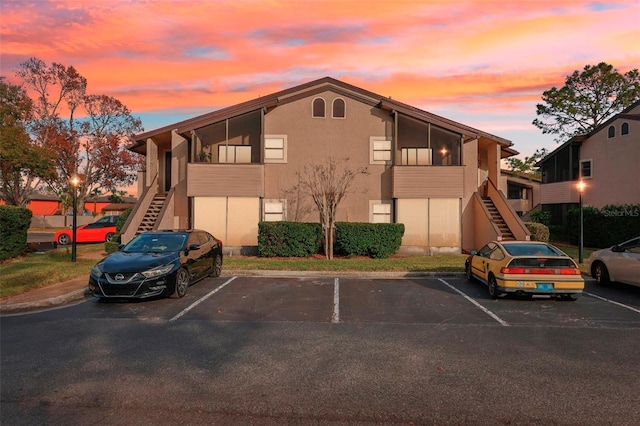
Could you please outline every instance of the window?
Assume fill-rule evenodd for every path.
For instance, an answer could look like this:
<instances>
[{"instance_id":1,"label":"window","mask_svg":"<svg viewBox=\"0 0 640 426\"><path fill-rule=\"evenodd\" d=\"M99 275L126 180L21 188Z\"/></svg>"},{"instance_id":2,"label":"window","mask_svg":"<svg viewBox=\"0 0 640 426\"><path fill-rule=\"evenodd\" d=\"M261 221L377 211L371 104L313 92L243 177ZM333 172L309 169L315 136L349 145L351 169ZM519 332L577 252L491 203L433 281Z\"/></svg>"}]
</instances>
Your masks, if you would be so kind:
<instances>
[{"instance_id":1,"label":"window","mask_svg":"<svg viewBox=\"0 0 640 426\"><path fill-rule=\"evenodd\" d=\"M264 147L264 163L286 163L287 161L286 149L287 145L287 140L286 135L269 135L265 136Z\"/></svg>"},{"instance_id":2,"label":"window","mask_svg":"<svg viewBox=\"0 0 640 426\"><path fill-rule=\"evenodd\" d=\"M283 221L284 219L284 200L264 200L264 222Z\"/></svg>"},{"instance_id":3,"label":"window","mask_svg":"<svg viewBox=\"0 0 640 426\"><path fill-rule=\"evenodd\" d=\"M621 128L621 135L628 135L629 133L629 123L625 122L626 123L622 123Z\"/></svg>"},{"instance_id":4,"label":"window","mask_svg":"<svg viewBox=\"0 0 640 426\"><path fill-rule=\"evenodd\" d=\"M251 163L251 146L239 145L219 145L218 149L219 159L219 163Z\"/></svg>"},{"instance_id":5,"label":"window","mask_svg":"<svg viewBox=\"0 0 640 426\"><path fill-rule=\"evenodd\" d=\"M608 138L614 138L615 136L615 128L614 126L610 126L608 129Z\"/></svg>"},{"instance_id":6,"label":"window","mask_svg":"<svg viewBox=\"0 0 640 426\"><path fill-rule=\"evenodd\" d=\"M323 98L315 98L312 103L312 116L315 118L324 118L325 116L325 102Z\"/></svg>"},{"instance_id":7,"label":"window","mask_svg":"<svg viewBox=\"0 0 640 426\"><path fill-rule=\"evenodd\" d=\"M580 177L585 178L591 178L592 176L592 160L581 160L580 163Z\"/></svg>"},{"instance_id":8,"label":"window","mask_svg":"<svg viewBox=\"0 0 640 426\"><path fill-rule=\"evenodd\" d=\"M397 124L397 136L395 140L395 145L402 155L402 164L409 165L458 166L462 164L462 134L419 120L399 114Z\"/></svg>"},{"instance_id":9,"label":"window","mask_svg":"<svg viewBox=\"0 0 640 426\"><path fill-rule=\"evenodd\" d=\"M371 200L370 203L370 223L392 223L392 202L387 200L383 201L377 200Z\"/></svg>"},{"instance_id":10,"label":"window","mask_svg":"<svg viewBox=\"0 0 640 426\"><path fill-rule=\"evenodd\" d=\"M345 118L346 116L346 104L344 100L340 98L337 98L333 100L332 109L332 117L335 118Z\"/></svg>"},{"instance_id":11,"label":"window","mask_svg":"<svg viewBox=\"0 0 640 426\"><path fill-rule=\"evenodd\" d=\"M391 141L384 137L370 137L370 164L386 164L391 161L391 148L392 144Z\"/></svg>"},{"instance_id":12,"label":"window","mask_svg":"<svg viewBox=\"0 0 640 426\"><path fill-rule=\"evenodd\" d=\"M431 149L422 147L423 148L404 148L401 150L402 156L402 165L431 165Z\"/></svg>"}]
</instances>

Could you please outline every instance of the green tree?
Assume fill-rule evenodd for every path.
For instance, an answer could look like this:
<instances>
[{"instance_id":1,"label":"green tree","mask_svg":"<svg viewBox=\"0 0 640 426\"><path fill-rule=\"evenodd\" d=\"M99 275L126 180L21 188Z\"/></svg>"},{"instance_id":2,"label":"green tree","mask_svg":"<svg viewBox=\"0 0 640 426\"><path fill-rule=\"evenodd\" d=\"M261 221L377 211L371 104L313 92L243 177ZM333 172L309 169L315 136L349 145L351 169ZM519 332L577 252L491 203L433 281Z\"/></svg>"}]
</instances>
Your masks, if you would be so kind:
<instances>
[{"instance_id":1,"label":"green tree","mask_svg":"<svg viewBox=\"0 0 640 426\"><path fill-rule=\"evenodd\" d=\"M546 148L542 148L535 151L533 155L529 157L526 156L523 160L516 157L511 157L505 160L511 170L518 173L524 177L530 178L532 177L541 178L541 172L536 165L540 160L546 156L548 152Z\"/></svg>"},{"instance_id":2,"label":"green tree","mask_svg":"<svg viewBox=\"0 0 640 426\"><path fill-rule=\"evenodd\" d=\"M620 73L609 64L602 62L594 66L588 65L581 71L576 70L571 75L567 76L563 87L559 89L555 87L543 92L542 99L543 103L536 106L536 113L538 117L533 121L534 125L542 130L543 134L550 134L557 135L556 142L563 142L578 134L586 134L597 127L613 115L621 111L640 98L640 75L637 68L625 73Z\"/></svg>"},{"instance_id":3,"label":"green tree","mask_svg":"<svg viewBox=\"0 0 640 426\"><path fill-rule=\"evenodd\" d=\"M4 77L0 77L0 195L8 205L25 207L35 190L34 182L43 179L51 179L55 174L52 164L53 154L48 150L33 144L24 124L30 119L33 104L22 87L6 82Z\"/></svg>"}]
</instances>

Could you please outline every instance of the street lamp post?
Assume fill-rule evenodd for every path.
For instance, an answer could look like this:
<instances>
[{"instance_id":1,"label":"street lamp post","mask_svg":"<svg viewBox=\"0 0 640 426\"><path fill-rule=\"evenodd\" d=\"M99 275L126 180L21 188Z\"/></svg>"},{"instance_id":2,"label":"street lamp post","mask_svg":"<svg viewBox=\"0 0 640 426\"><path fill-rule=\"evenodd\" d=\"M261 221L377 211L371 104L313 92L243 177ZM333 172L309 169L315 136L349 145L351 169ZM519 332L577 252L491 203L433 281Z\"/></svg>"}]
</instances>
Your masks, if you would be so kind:
<instances>
[{"instance_id":1,"label":"street lamp post","mask_svg":"<svg viewBox=\"0 0 640 426\"><path fill-rule=\"evenodd\" d=\"M583 262L584 232L583 207L583 194L585 190L586 185L585 185L584 181L580 180L577 185L577 189L579 193L579 220L580 224L579 239L579 263L582 264Z\"/></svg>"},{"instance_id":2,"label":"street lamp post","mask_svg":"<svg viewBox=\"0 0 640 426\"><path fill-rule=\"evenodd\" d=\"M77 187L80 182L78 176L73 176L70 182L72 187L73 218L72 219L72 242L71 261L76 263L76 240L77 218Z\"/></svg>"}]
</instances>

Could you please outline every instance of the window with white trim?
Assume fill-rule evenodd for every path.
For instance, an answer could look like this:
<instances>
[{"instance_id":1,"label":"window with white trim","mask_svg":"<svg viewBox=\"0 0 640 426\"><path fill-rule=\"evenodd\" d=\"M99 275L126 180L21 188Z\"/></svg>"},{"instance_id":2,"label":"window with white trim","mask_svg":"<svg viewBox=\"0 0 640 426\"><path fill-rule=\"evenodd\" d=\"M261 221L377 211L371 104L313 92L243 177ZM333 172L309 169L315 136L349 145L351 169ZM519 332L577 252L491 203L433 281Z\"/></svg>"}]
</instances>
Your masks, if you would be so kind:
<instances>
[{"instance_id":1,"label":"window with white trim","mask_svg":"<svg viewBox=\"0 0 640 426\"><path fill-rule=\"evenodd\" d=\"M391 153L392 141L385 137L370 137L370 164L389 164L392 159Z\"/></svg>"},{"instance_id":2,"label":"window with white trim","mask_svg":"<svg viewBox=\"0 0 640 426\"><path fill-rule=\"evenodd\" d=\"M218 147L219 163L251 163L251 146L245 145L219 145Z\"/></svg>"},{"instance_id":3,"label":"window with white trim","mask_svg":"<svg viewBox=\"0 0 640 426\"><path fill-rule=\"evenodd\" d=\"M432 156L430 148L422 147L418 148L403 148L401 151L402 157L401 161L403 165L432 165Z\"/></svg>"},{"instance_id":4,"label":"window with white trim","mask_svg":"<svg viewBox=\"0 0 640 426\"><path fill-rule=\"evenodd\" d=\"M284 200L264 200L263 206L264 216L264 221L267 222L281 221L285 220L284 207Z\"/></svg>"},{"instance_id":5,"label":"window with white trim","mask_svg":"<svg viewBox=\"0 0 640 426\"><path fill-rule=\"evenodd\" d=\"M319 97L318 98L314 98L312 102L312 117L317 118L324 118L326 114L325 113L325 101L323 98Z\"/></svg>"},{"instance_id":6,"label":"window with white trim","mask_svg":"<svg viewBox=\"0 0 640 426\"><path fill-rule=\"evenodd\" d=\"M392 223L392 200L371 200L370 203L370 223Z\"/></svg>"},{"instance_id":7,"label":"window with white trim","mask_svg":"<svg viewBox=\"0 0 640 426\"><path fill-rule=\"evenodd\" d=\"M629 123L625 122L621 124L621 135L628 135L629 133Z\"/></svg>"},{"instance_id":8,"label":"window with white trim","mask_svg":"<svg viewBox=\"0 0 640 426\"><path fill-rule=\"evenodd\" d=\"M588 160L581 160L580 163L580 177L583 178L592 178L593 174L592 165L592 160L590 159Z\"/></svg>"},{"instance_id":9,"label":"window with white trim","mask_svg":"<svg viewBox=\"0 0 640 426\"><path fill-rule=\"evenodd\" d=\"M332 117L335 118L346 118L346 104L343 98L337 98L333 100L332 105Z\"/></svg>"},{"instance_id":10,"label":"window with white trim","mask_svg":"<svg viewBox=\"0 0 640 426\"><path fill-rule=\"evenodd\" d=\"M286 135L266 135L264 141L264 163L287 163L287 139Z\"/></svg>"}]
</instances>

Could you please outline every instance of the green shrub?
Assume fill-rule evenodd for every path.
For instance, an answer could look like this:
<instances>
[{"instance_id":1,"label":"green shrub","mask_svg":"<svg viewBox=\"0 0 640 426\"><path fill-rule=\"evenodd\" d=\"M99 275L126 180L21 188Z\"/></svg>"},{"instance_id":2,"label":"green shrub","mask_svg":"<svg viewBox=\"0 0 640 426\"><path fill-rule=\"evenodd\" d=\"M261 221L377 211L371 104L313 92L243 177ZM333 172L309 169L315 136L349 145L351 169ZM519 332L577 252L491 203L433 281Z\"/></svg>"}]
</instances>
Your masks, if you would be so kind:
<instances>
[{"instance_id":1,"label":"green shrub","mask_svg":"<svg viewBox=\"0 0 640 426\"><path fill-rule=\"evenodd\" d=\"M548 227L542 223L532 222L525 222L525 225L531 233L531 238L536 241L549 242L550 236L550 231Z\"/></svg>"},{"instance_id":2,"label":"green shrub","mask_svg":"<svg viewBox=\"0 0 640 426\"><path fill-rule=\"evenodd\" d=\"M548 226L550 222L551 215L552 214L548 211L537 210L530 213L530 218L532 223L533 222L543 224Z\"/></svg>"},{"instance_id":3,"label":"green shrub","mask_svg":"<svg viewBox=\"0 0 640 426\"><path fill-rule=\"evenodd\" d=\"M600 209L589 207L583 207L583 234L584 246L596 248L606 248L640 235L640 204L634 205L607 205ZM567 214L567 234L571 243L575 245L579 244L580 234L580 209L570 209Z\"/></svg>"},{"instance_id":4,"label":"green shrub","mask_svg":"<svg viewBox=\"0 0 640 426\"><path fill-rule=\"evenodd\" d=\"M13 206L0 205L0 261L21 255L26 251L27 245L27 232L30 226L32 212L25 208Z\"/></svg>"},{"instance_id":5,"label":"green shrub","mask_svg":"<svg viewBox=\"0 0 640 426\"><path fill-rule=\"evenodd\" d=\"M321 225L317 223L283 222L260 222L258 226L258 255L262 257L309 257L319 252L322 244L322 234Z\"/></svg>"},{"instance_id":6,"label":"green shrub","mask_svg":"<svg viewBox=\"0 0 640 426\"><path fill-rule=\"evenodd\" d=\"M110 254L115 252L119 251L119 247L120 245L119 241L117 242L113 241L107 242L105 242L105 252Z\"/></svg>"},{"instance_id":7,"label":"green shrub","mask_svg":"<svg viewBox=\"0 0 640 426\"><path fill-rule=\"evenodd\" d=\"M367 223L337 222L335 240L334 251L336 254L348 256L367 256L373 258L387 258L397 252L400 246L404 232L404 224L389 224L383 223L379 224Z\"/></svg>"}]
</instances>

